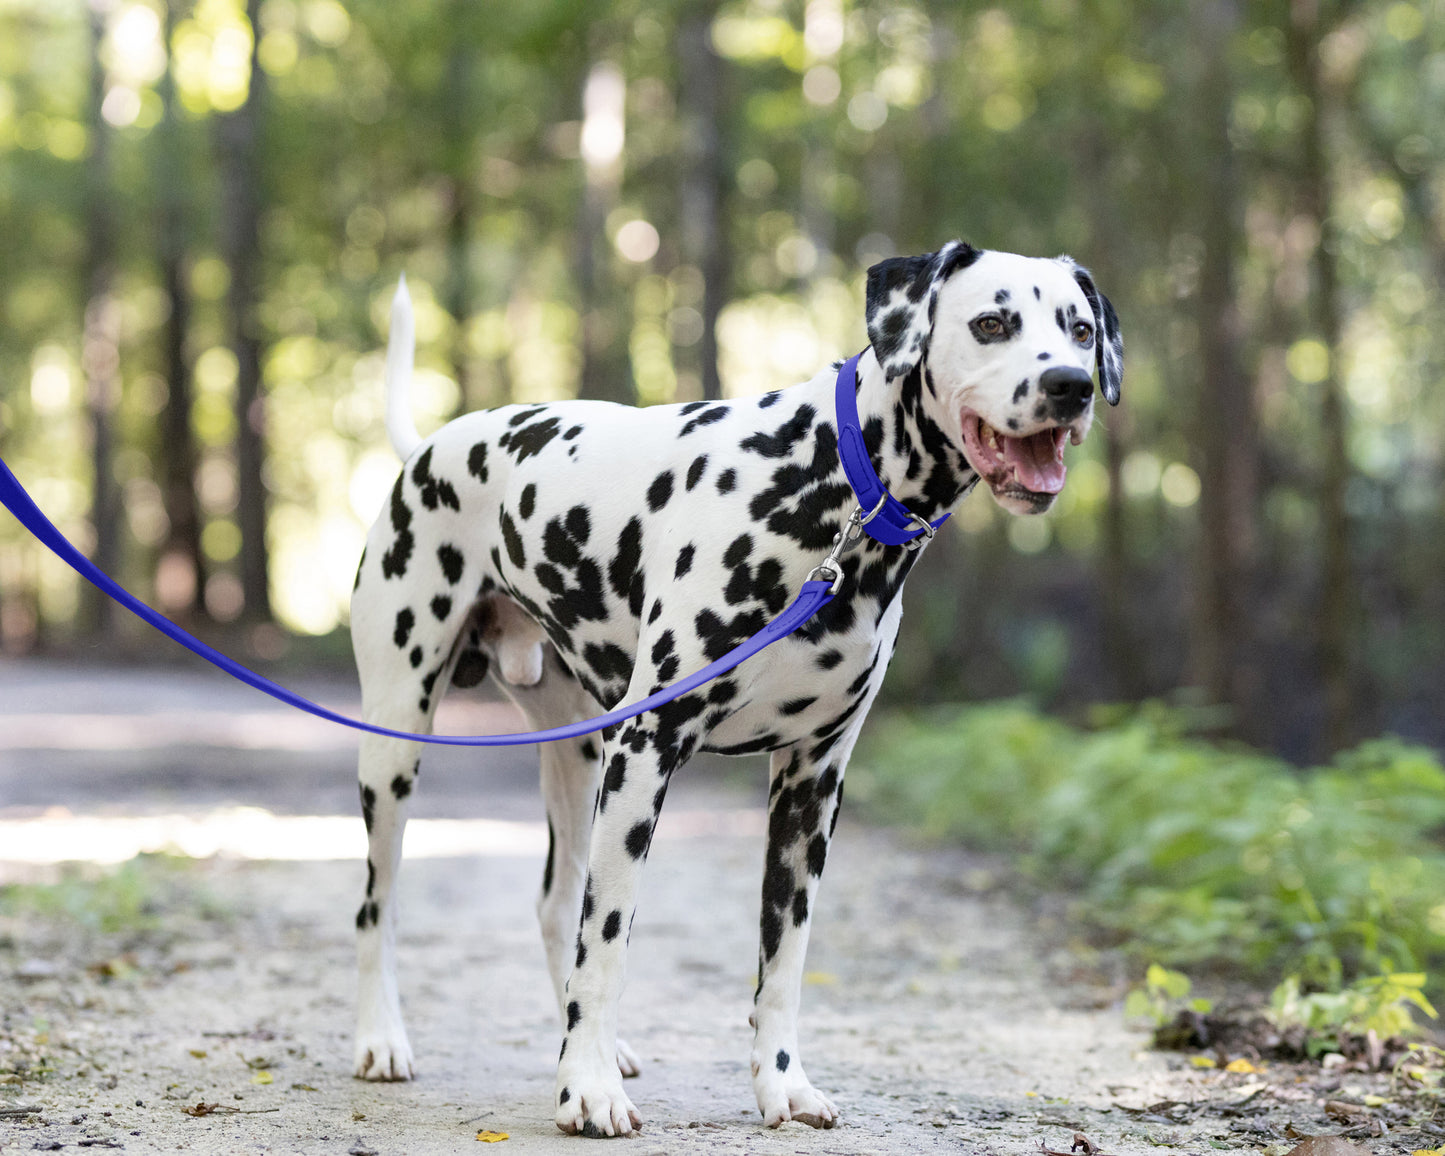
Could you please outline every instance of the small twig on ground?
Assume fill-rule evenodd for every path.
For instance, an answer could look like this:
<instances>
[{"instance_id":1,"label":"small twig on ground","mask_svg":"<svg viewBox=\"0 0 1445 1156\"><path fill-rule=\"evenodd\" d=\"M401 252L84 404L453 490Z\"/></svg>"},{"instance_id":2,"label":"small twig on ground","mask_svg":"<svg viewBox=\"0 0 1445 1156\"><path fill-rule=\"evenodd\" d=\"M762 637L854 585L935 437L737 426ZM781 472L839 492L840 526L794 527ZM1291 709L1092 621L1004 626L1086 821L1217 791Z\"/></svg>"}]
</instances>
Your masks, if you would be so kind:
<instances>
[{"instance_id":1,"label":"small twig on ground","mask_svg":"<svg viewBox=\"0 0 1445 1156\"><path fill-rule=\"evenodd\" d=\"M11 1106L0 1108L0 1119L12 1119L40 1113L43 1109L38 1105L27 1105L23 1106Z\"/></svg>"}]
</instances>

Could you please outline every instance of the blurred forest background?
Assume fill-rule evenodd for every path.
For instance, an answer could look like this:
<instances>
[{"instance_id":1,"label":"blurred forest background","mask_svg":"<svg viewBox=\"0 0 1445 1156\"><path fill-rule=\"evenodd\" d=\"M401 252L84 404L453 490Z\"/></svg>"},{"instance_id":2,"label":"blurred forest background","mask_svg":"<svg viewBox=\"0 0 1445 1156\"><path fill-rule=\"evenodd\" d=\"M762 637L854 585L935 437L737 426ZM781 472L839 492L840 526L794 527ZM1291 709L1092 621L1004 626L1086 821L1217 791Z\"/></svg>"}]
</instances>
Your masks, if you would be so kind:
<instances>
[{"instance_id":1,"label":"blurred forest background","mask_svg":"<svg viewBox=\"0 0 1445 1156\"><path fill-rule=\"evenodd\" d=\"M245 659L344 659L347 601L362 541L398 470L383 433L382 352L390 292L404 270L418 304L417 412L422 432L465 409L581 395L647 404L750 394L795 382L863 346L862 271L884 256L932 250L951 237L1041 256L1068 252L1090 267L1122 316L1127 352L1123 401L1076 451L1058 509L1044 519L1007 519L983 494L968 499L910 582L904 635L885 694L907 702L1029 694L1052 708L1171 695L1228 708L1232 733L1304 760L1383 730L1445 745L1445 512L1441 496L1445 347L1445 3L1440 0L1028 0L999 7L939 0L410 0L0 0L0 453L56 522L123 584ZM99 599L7 518L0 519L0 653L170 654L169 645Z\"/></svg>"}]
</instances>

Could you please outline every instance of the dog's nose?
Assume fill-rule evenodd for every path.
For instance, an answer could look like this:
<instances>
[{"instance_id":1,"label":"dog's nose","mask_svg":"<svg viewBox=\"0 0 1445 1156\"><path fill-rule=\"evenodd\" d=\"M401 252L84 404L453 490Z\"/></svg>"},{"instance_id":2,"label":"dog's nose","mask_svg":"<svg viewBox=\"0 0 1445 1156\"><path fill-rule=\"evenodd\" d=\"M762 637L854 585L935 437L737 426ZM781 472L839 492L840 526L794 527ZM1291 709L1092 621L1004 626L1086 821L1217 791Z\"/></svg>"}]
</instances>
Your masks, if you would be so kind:
<instances>
[{"instance_id":1,"label":"dog's nose","mask_svg":"<svg viewBox=\"0 0 1445 1156\"><path fill-rule=\"evenodd\" d=\"M1039 379L1040 388L1047 397L1060 407L1081 407L1093 394L1093 380L1089 373L1078 367L1055 366L1044 371Z\"/></svg>"}]
</instances>

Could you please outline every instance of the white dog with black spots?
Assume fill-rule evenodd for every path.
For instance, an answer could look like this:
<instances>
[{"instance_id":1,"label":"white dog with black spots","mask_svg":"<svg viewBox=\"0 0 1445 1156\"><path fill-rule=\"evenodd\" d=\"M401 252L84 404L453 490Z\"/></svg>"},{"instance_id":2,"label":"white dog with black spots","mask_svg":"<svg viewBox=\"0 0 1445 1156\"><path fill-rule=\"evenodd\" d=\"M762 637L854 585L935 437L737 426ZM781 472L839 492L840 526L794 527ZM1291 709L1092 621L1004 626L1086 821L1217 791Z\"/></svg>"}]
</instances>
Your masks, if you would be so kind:
<instances>
[{"instance_id":1,"label":"white dog with black spots","mask_svg":"<svg viewBox=\"0 0 1445 1156\"><path fill-rule=\"evenodd\" d=\"M635 408L589 400L513 406L462 416L423 441L406 411L413 345L410 302L400 289L388 349L388 434L406 464L367 542L353 598L351 624L367 722L426 734L447 685L474 685L490 672L536 730L571 723L650 694L727 652L777 616L823 557L857 502L839 462L833 368L798 386L748 399ZM801 629L709 685L599 735L541 746L541 785L551 839L537 908L564 1029L554 1100L557 1127L590 1136L628 1135L642 1122L622 1083L639 1070L635 1054L618 1039L617 1011L638 881L671 775L697 751L770 755L769 813L751 1068L758 1107L770 1127L793 1119L831 1128L839 1111L808 1079L799 1052L797 1019L809 921L841 801L846 764L893 652L901 615L901 587L918 554L867 539L843 560L839 595ZM870 344L858 364L856 402L872 465L891 493L924 519L937 519L982 478L1002 508L1025 515L1047 511L1065 482L1064 445L1084 438L1093 420L1094 373L1108 402L1118 401L1123 351L1114 310L1085 270L1068 258L1033 259L952 242L932 255L886 260L868 271L866 320ZM396 882L406 810L418 776L420 743L364 736L358 774L369 842L367 892L357 916L360 980L355 1075L370 1080L407 1080L415 1074L396 981Z\"/></svg>"}]
</instances>

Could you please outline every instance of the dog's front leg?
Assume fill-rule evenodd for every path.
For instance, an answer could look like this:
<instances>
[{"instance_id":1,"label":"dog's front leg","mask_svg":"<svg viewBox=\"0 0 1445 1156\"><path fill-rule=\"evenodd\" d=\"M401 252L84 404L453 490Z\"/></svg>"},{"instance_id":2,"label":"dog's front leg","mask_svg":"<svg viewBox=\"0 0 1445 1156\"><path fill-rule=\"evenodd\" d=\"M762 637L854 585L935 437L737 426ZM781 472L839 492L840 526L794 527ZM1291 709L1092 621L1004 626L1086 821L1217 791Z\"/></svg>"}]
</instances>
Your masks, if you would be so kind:
<instances>
[{"instance_id":1,"label":"dog's front leg","mask_svg":"<svg viewBox=\"0 0 1445 1156\"><path fill-rule=\"evenodd\" d=\"M556 1080L556 1125L565 1132L597 1137L629 1134L642 1120L624 1091L617 1061L617 1007L624 981L626 948L635 906L636 889L671 772L693 748L695 740L662 723L657 714L647 714L609 733L603 749L603 776L591 838L575 961L566 989L566 1030ZM665 709L669 716L685 699Z\"/></svg>"},{"instance_id":2,"label":"dog's front leg","mask_svg":"<svg viewBox=\"0 0 1445 1156\"><path fill-rule=\"evenodd\" d=\"M413 1055L402 1018L396 975L396 943L397 911L394 886L400 863L407 802L416 778L418 744L367 735L361 741L359 773L362 808L368 835L368 867L366 893L356 917L358 956L358 1018L354 1049L354 1075L369 1080L408 1080L414 1076Z\"/></svg>"},{"instance_id":3,"label":"dog's front leg","mask_svg":"<svg viewBox=\"0 0 1445 1156\"><path fill-rule=\"evenodd\" d=\"M750 1066L759 1108L769 1128L794 1119L821 1128L833 1128L839 1113L832 1102L812 1086L803 1069L798 1046L798 1018L801 982L813 904L842 797L844 768L857 728L825 749L801 746L773 752L770 770L769 822L763 891L759 976L753 1020L756 1031Z\"/></svg>"}]
</instances>

